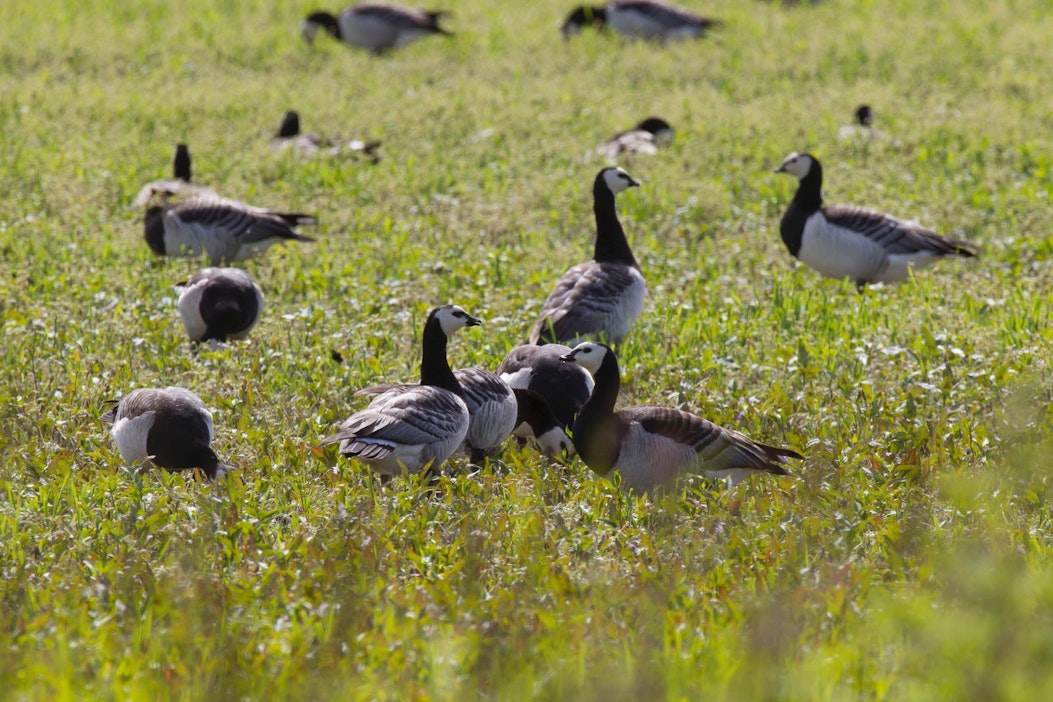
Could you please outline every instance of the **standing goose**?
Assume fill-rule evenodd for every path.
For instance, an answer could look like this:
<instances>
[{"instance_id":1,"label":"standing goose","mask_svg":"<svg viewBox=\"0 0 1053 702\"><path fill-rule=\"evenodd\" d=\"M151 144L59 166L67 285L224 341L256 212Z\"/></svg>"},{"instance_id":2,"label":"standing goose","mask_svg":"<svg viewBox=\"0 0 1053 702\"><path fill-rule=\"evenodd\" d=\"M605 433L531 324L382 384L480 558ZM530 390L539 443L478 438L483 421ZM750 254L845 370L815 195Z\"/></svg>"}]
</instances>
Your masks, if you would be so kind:
<instances>
[{"instance_id":1,"label":"standing goose","mask_svg":"<svg viewBox=\"0 0 1053 702\"><path fill-rule=\"evenodd\" d=\"M340 454L357 458L371 465L374 470L382 474L419 473L426 468L437 469L462 443L468 431L470 419L467 406L462 398L462 388L448 363L446 354L448 337L463 327L482 324L458 306L446 305L432 309L423 329L423 350L419 385L397 385L376 396L365 409L354 414L343 423L338 432L322 440L321 445L340 442Z\"/></svg>"},{"instance_id":2,"label":"standing goose","mask_svg":"<svg viewBox=\"0 0 1053 702\"><path fill-rule=\"evenodd\" d=\"M666 41L674 39L704 37L707 30L720 25L718 20L703 17L689 10L656 0L613 0L601 6L579 6L572 11L563 24L562 31L564 39L579 34L584 26L609 26L623 36L648 40Z\"/></svg>"},{"instance_id":3,"label":"standing goose","mask_svg":"<svg viewBox=\"0 0 1053 702\"><path fill-rule=\"evenodd\" d=\"M165 179L153 181L145 185L141 188L132 204L137 209L144 207L151 202L154 196L159 196L165 201L177 196L216 196L215 192L209 188L191 182L192 178L191 161L188 145L180 143L176 147L173 157L173 179Z\"/></svg>"},{"instance_id":4,"label":"standing goose","mask_svg":"<svg viewBox=\"0 0 1053 702\"><path fill-rule=\"evenodd\" d=\"M609 163L613 163L621 154L632 155L640 154L647 155L657 154L659 148L665 147L672 142L675 132L669 123L660 117L648 117L630 130L618 134L596 149L595 153L605 158Z\"/></svg>"},{"instance_id":5,"label":"standing goose","mask_svg":"<svg viewBox=\"0 0 1053 702\"><path fill-rule=\"evenodd\" d=\"M262 291L249 274L241 269L209 267L201 270L189 278L183 285L178 302L178 309L189 338L195 342L225 342L229 339L241 339L246 337L259 320L264 302Z\"/></svg>"},{"instance_id":6,"label":"standing goose","mask_svg":"<svg viewBox=\"0 0 1053 702\"><path fill-rule=\"evenodd\" d=\"M283 240L311 242L315 239L294 232L292 226L318 223L312 215L283 213L217 197L195 197L164 206L153 205L146 212L144 220L144 237L151 250L158 255L199 257L204 254L212 265L247 259Z\"/></svg>"},{"instance_id":7,"label":"standing goose","mask_svg":"<svg viewBox=\"0 0 1053 702\"><path fill-rule=\"evenodd\" d=\"M286 111L279 129L272 141L276 149L284 151L291 148L301 155L307 157L315 157L320 149L325 149L328 153L334 155L345 149L354 154L362 154L374 164L378 163L380 159L377 151L382 143L378 141L364 142L360 140L353 140L346 142L333 138L324 138L314 134L301 133L300 118L296 111Z\"/></svg>"},{"instance_id":8,"label":"standing goose","mask_svg":"<svg viewBox=\"0 0 1053 702\"><path fill-rule=\"evenodd\" d=\"M614 351L602 344L584 341L564 357L564 361L582 365L594 375L596 385L592 396L582 409L574 425L573 438L576 451L593 471L605 476L616 470L621 476L623 486L640 493L671 485L682 476L697 474L714 480L726 479L733 485L752 474L760 472L782 475L790 474L784 467L787 458L804 458L793 450L761 444L736 431L725 429L695 415L672 408L657 406L638 406L614 411L620 384L619 366Z\"/></svg>"},{"instance_id":9,"label":"standing goose","mask_svg":"<svg viewBox=\"0 0 1053 702\"><path fill-rule=\"evenodd\" d=\"M571 268L560 278L542 306L540 317L530 335L530 344L575 342L582 337L597 338L604 337L608 342L616 345L625 337L642 309L646 285L617 216L615 205L615 194L640 184L621 168L605 168L596 175L593 189L596 235L593 259Z\"/></svg>"},{"instance_id":10,"label":"standing goose","mask_svg":"<svg viewBox=\"0 0 1053 702\"><path fill-rule=\"evenodd\" d=\"M447 13L439 11L429 11L392 4L376 2L365 2L345 8L337 17L326 11L317 11L308 16L302 24L301 31L306 41L311 44L319 30L324 30L338 40L352 46L365 49L378 56L389 50L404 47L426 36L435 34L453 36L450 32L439 26L439 19Z\"/></svg>"},{"instance_id":11,"label":"standing goose","mask_svg":"<svg viewBox=\"0 0 1053 702\"><path fill-rule=\"evenodd\" d=\"M200 468L208 478L222 477L233 468L220 461L209 445L214 438L213 417L201 400L194 392L178 387L134 390L103 415L102 419L113 425L111 432L123 460L129 464L148 462L173 472Z\"/></svg>"},{"instance_id":12,"label":"standing goose","mask_svg":"<svg viewBox=\"0 0 1053 702\"><path fill-rule=\"evenodd\" d=\"M920 268L944 257L974 257L979 249L967 242L942 236L914 222L904 221L884 213L849 205L822 206L822 168L819 160L807 153L791 153L775 171L789 174L799 179L799 187L780 223L781 236L791 255L826 276L837 279L850 278L861 288L869 283L896 282L905 279L910 268Z\"/></svg>"},{"instance_id":13,"label":"standing goose","mask_svg":"<svg viewBox=\"0 0 1053 702\"><path fill-rule=\"evenodd\" d=\"M571 352L570 348L561 344L523 345L513 348L498 367L497 372L514 390L522 390L537 394L553 415L561 430L570 429L578 412L591 395L594 384L591 374L581 366L562 362L561 357ZM541 440L531 426L520 421L513 433L524 438L536 437Z\"/></svg>"}]
</instances>

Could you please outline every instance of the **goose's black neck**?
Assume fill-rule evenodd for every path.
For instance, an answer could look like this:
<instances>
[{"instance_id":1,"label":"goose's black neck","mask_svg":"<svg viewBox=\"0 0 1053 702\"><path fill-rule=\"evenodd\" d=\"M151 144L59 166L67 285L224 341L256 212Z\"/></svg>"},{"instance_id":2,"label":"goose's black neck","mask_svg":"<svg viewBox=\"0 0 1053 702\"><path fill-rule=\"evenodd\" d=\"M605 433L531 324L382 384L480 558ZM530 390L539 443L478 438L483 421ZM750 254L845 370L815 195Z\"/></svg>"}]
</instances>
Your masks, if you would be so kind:
<instances>
[{"instance_id":1,"label":"goose's black neck","mask_svg":"<svg viewBox=\"0 0 1053 702\"><path fill-rule=\"evenodd\" d=\"M188 148L186 144L178 144L173 159L173 172L175 179L182 180L186 182L191 182L191 161Z\"/></svg>"},{"instance_id":2,"label":"goose's black neck","mask_svg":"<svg viewBox=\"0 0 1053 702\"><path fill-rule=\"evenodd\" d=\"M798 188L780 223L780 234L790 254L794 257L798 256L802 243L804 230L808 219L822 207L822 169L820 163L813 159L811 167L805 177L800 180Z\"/></svg>"},{"instance_id":3,"label":"goose's black neck","mask_svg":"<svg viewBox=\"0 0 1053 702\"><path fill-rule=\"evenodd\" d=\"M617 360L612 352L608 352L594 376L595 386L589 399L582 407L574 423L573 438L575 449L587 465L597 473L606 474L612 469L617 460L620 449L620 439L619 422L614 410L620 386L620 373Z\"/></svg>"},{"instance_id":4,"label":"goose's black neck","mask_svg":"<svg viewBox=\"0 0 1053 702\"><path fill-rule=\"evenodd\" d=\"M144 216L144 237L151 250L156 254L162 256L166 254L164 242L164 226L163 219L164 209L160 206L155 205L150 207L146 212Z\"/></svg>"},{"instance_id":5,"label":"goose's black neck","mask_svg":"<svg viewBox=\"0 0 1053 702\"><path fill-rule=\"evenodd\" d=\"M594 200L594 211L597 229L594 253L594 260L602 262L617 262L639 267L633 255L616 211L614 193L610 190L601 174L596 179L593 190Z\"/></svg>"},{"instance_id":6,"label":"goose's black neck","mask_svg":"<svg viewBox=\"0 0 1053 702\"><path fill-rule=\"evenodd\" d=\"M448 363L447 356L447 345L448 339L438 319L430 316L425 325L423 335L423 346L420 381L422 385L429 385L446 389L462 397L462 389Z\"/></svg>"},{"instance_id":7,"label":"goose's black neck","mask_svg":"<svg viewBox=\"0 0 1053 702\"><path fill-rule=\"evenodd\" d=\"M822 205L822 185L823 177L821 165L818 160L813 159L808 173L800 180L798 189L792 201L803 208L813 211L818 210Z\"/></svg>"}]
</instances>

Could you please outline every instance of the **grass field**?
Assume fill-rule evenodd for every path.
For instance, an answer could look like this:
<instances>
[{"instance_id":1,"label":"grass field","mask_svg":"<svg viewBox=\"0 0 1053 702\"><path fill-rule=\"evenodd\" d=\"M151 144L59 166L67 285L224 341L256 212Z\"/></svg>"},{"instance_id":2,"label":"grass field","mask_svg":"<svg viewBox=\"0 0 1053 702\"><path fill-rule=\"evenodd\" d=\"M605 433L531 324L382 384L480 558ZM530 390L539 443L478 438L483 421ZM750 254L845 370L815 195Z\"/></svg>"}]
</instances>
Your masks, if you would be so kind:
<instances>
[{"instance_id":1,"label":"grass field","mask_svg":"<svg viewBox=\"0 0 1053 702\"><path fill-rule=\"evenodd\" d=\"M307 48L297 29L314 2L44 0L0 4L0 418L0 699L699 699L1053 699L1053 370L1053 147L1052 6L1041 0L996 3L832 0L813 7L719 0L688 4L727 22L711 39L660 47L589 34L565 44L557 33L567 0L514 3L447 0L456 39L429 39L381 60L322 39ZM381 486L364 467L311 447L363 402L356 388L416 377L421 323L428 307L452 300L487 322L450 343L452 364L494 366L528 331L555 277L591 253L591 146L654 112L679 130L671 150L624 164L644 185L619 198L619 213L650 286L648 305L622 351L623 403L668 403L808 455L793 479L759 476L729 491L693 486L656 502L630 497L576 461L563 469L513 445L492 469L470 475L456 464L434 493L412 478ZM280 247L246 266L266 292L265 317L249 341L195 353L179 325L173 288L190 266L152 257L130 204L142 182L167 175L174 142L190 143L197 180L250 203L318 214L318 244ZM778 236L778 219L797 184L771 170L792 150L814 151L825 163L827 200L881 208L983 246L980 260L942 262L905 284L865 292L794 266ZM101 418L105 402L135 388L174 384L195 390L215 412L217 454L241 470L216 484L124 466ZM287 108L299 109L306 131L383 139L381 164L273 153L267 140ZM844 144L835 136L860 101L873 104L884 140Z\"/></svg>"}]
</instances>

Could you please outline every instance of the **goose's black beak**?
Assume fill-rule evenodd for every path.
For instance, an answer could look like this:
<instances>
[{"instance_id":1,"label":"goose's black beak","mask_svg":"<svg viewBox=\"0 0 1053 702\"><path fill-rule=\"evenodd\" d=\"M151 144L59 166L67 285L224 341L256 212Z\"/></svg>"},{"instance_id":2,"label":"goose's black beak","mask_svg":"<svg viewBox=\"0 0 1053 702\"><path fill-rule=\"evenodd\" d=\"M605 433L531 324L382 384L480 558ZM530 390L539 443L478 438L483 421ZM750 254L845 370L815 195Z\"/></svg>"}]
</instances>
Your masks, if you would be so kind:
<instances>
[{"instance_id":1,"label":"goose's black beak","mask_svg":"<svg viewBox=\"0 0 1053 702\"><path fill-rule=\"evenodd\" d=\"M560 356L560 360L564 362L574 362L574 355L572 351L571 353Z\"/></svg>"},{"instance_id":2,"label":"goose's black beak","mask_svg":"<svg viewBox=\"0 0 1053 702\"><path fill-rule=\"evenodd\" d=\"M775 169L774 170L775 173L782 173L786 172L785 168L785 164L781 164L780 166Z\"/></svg>"},{"instance_id":3,"label":"goose's black beak","mask_svg":"<svg viewBox=\"0 0 1053 702\"><path fill-rule=\"evenodd\" d=\"M482 321L474 317L468 316L467 321L467 326L480 326L482 323Z\"/></svg>"}]
</instances>

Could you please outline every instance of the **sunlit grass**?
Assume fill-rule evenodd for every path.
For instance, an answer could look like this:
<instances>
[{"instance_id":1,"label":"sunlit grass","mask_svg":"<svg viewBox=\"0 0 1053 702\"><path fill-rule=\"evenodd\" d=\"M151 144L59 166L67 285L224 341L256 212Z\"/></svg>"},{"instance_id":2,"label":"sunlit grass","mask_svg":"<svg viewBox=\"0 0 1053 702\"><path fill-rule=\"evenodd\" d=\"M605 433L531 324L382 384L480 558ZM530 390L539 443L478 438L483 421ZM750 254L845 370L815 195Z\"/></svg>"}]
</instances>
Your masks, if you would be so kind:
<instances>
[{"instance_id":1,"label":"sunlit grass","mask_svg":"<svg viewBox=\"0 0 1053 702\"><path fill-rule=\"evenodd\" d=\"M42 2L0 5L0 324L0 647L0 695L18 699L974 699L1048 699L1050 692L1053 510L1049 506L1053 440L1051 205L1050 13L1045 3L825 2L813 7L718 0L697 8L727 22L709 41L657 47L588 34L565 44L556 31L567 3L449 2L456 40L429 39L380 61L324 40L308 49L297 34L300 18L315 6L249 2ZM362 402L356 388L416 377L421 323L430 305L453 300L487 322L450 343L454 366L494 365L525 336L554 278L591 253L590 147L651 113L668 118L679 137L663 155L624 164L644 185L620 197L617 207L650 286L647 308L622 349L623 403L671 404L808 455L793 478L756 479L727 492L693 484L656 502L628 496L578 463L557 467L513 446L491 468L471 474L460 464L434 488L412 479L382 485L363 467L312 447ZM251 340L218 350L191 350L176 316L174 288L189 266L152 257L130 204L142 182L168 174L172 144L189 142L198 181L251 203L319 214L318 244L280 247L246 266L264 288L268 307ZM824 160L827 199L873 206L980 244L980 260L943 262L896 287L854 288L794 266L778 237L778 219L795 186L771 170L790 151L811 150ZM174 384L194 389L215 412L217 453L241 470L216 484L124 467L100 418L105 402L138 387ZM273 153L267 140L286 109L298 109L309 132L384 140L380 165ZM835 136L860 101L873 104L884 139L843 144Z\"/></svg>"}]
</instances>

